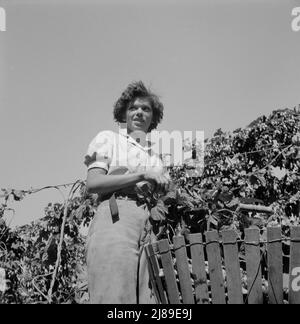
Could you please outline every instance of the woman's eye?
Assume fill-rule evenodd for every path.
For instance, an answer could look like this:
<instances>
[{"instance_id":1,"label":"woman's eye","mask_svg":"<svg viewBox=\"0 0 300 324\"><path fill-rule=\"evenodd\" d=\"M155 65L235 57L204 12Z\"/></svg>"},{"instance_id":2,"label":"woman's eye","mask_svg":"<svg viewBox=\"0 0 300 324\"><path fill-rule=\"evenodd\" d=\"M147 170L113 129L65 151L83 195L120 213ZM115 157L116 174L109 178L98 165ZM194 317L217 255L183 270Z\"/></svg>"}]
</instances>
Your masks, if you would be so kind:
<instances>
[{"instance_id":1,"label":"woman's eye","mask_svg":"<svg viewBox=\"0 0 300 324\"><path fill-rule=\"evenodd\" d=\"M150 108L148 107L141 107L143 111L148 113L149 111L150 113Z\"/></svg>"},{"instance_id":2,"label":"woman's eye","mask_svg":"<svg viewBox=\"0 0 300 324\"><path fill-rule=\"evenodd\" d=\"M140 108L145 112L150 112L151 108L147 107L143 107L142 105L142 107L132 106L128 108L130 109L128 110L133 111L138 110Z\"/></svg>"}]
</instances>

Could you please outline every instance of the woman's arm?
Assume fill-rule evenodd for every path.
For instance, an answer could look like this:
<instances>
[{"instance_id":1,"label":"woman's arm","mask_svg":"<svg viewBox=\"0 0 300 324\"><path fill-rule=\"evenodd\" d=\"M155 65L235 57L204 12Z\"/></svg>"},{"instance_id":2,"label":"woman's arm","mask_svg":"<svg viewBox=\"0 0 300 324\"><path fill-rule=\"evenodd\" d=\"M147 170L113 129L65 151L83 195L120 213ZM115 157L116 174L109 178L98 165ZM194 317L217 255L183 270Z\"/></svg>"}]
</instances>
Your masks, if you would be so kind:
<instances>
[{"instance_id":1,"label":"woman's arm","mask_svg":"<svg viewBox=\"0 0 300 324\"><path fill-rule=\"evenodd\" d=\"M144 172L134 173L122 175L106 175L107 171L103 169L99 168L93 168L88 170L87 179L87 188L90 193L101 193L103 194L116 191L124 188L132 186L141 181L147 181L151 183L155 186L155 191L167 191L169 185L169 181L166 177L161 174L154 172Z\"/></svg>"}]
</instances>

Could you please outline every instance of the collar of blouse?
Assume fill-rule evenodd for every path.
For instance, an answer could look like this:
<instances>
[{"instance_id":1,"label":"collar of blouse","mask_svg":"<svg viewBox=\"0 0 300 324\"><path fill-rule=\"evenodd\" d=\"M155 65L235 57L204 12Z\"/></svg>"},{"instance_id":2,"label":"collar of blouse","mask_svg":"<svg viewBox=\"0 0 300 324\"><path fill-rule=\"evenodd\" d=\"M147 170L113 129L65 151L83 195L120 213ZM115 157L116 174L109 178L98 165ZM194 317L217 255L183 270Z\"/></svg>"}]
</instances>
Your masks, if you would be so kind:
<instances>
[{"instance_id":1,"label":"collar of blouse","mask_svg":"<svg viewBox=\"0 0 300 324\"><path fill-rule=\"evenodd\" d=\"M154 144L154 143L148 140L146 140L146 144L147 145L143 146L134 139L134 138L127 134L120 134L123 136L128 139L127 140L127 141L132 144L146 151L150 151L152 148Z\"/></svg>"}]
</instances>

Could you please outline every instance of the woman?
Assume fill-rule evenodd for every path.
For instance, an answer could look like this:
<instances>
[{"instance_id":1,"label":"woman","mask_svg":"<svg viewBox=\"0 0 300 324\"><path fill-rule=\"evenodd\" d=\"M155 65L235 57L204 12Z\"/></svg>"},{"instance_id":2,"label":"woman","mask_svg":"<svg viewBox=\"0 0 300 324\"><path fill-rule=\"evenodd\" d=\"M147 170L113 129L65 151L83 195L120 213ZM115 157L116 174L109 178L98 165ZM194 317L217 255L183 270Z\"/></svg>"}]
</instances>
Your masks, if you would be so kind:
<instances>
[{"instance_id":1,"label":"woman","mask_svg":"<svg viewBox=\"0 0 300 324\"><path fill-rule=\"evenodd\" d=\"M87 179L87 188L90 193L98 193L100 202L96 214L89 229L87 251L88 283L91 303L114 303L119 304L132 303L154 303L154 299L150 289L147 265L143 246L149 237L149 203L141 198L143 193L146 199L155 192L167 192L169 184L169 178L163 174L163 164L159 157L151 148L151 143L146 141L144 135L156 128L163 116L163 106L156 95L146 88L142 82L134 82L129 85L117 101L114 107L114 119L119 123L125 123L127 132L124 134L107 131L100 132L92 141L89 146L85 162L88 168Z\"/></svg>"}]
</instances>

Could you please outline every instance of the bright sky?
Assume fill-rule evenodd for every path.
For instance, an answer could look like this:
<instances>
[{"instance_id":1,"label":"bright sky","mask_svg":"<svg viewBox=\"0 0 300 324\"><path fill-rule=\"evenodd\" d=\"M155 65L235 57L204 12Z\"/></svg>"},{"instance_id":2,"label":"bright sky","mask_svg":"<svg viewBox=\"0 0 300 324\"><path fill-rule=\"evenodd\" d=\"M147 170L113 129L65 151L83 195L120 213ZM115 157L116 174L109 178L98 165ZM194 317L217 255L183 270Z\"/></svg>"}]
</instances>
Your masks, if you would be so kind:
<instances>
[{"instance_id":1,"label":"bright sky","mask_svg":"<svg viewBox=\"0 0 300 324\"><path fill-rule=\"evenodd\" d=\"M159 130L204 130L207 138L217 129L233 130L239 127L244 127L262 114L268 114L275 109L295 106L300 103L300 33L291 30L292 8L300 6L300 0L183 0L179 1L155 0L90 1L84 0L0 0L0 7L5 8L7 19L6 32L0 32L0 144L1 150L0 175L0 188L28 189L71 182L85 178L86 172L83 160L89 142L101 130L109 129L118 131L112 117L112 106L129 82L141 79L160 95L165 106L165 117ZM11 225L23 224L43 216L43 209L48 202L62 202L60 194L54 190L48 190L25 198L22 202L10 204L16 211Z\"/></svg>"}]
</instances>

